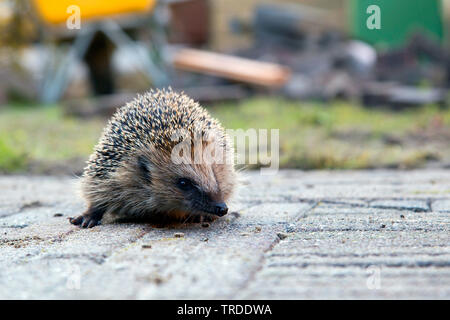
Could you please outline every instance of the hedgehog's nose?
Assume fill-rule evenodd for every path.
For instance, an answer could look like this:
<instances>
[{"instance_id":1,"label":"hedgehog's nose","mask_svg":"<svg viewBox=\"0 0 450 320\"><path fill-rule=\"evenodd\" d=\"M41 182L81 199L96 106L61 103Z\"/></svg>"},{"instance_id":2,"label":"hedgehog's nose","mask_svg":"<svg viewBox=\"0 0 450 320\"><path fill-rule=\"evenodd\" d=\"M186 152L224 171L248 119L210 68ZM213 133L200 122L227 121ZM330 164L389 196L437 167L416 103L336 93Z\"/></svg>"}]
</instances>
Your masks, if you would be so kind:
<instances>
[{"instance_id":1,"label":"hedgehog's nose","mask_svg":"<svg viewBox=\"0 0 450 320\"><path fill-rule=\"evenodd\" d=\"M215 214L219 216L223 216L223 215L227 214L228 210L228 208L225 203L222 202L215 205Z\"/></svg>"}]
</instances>

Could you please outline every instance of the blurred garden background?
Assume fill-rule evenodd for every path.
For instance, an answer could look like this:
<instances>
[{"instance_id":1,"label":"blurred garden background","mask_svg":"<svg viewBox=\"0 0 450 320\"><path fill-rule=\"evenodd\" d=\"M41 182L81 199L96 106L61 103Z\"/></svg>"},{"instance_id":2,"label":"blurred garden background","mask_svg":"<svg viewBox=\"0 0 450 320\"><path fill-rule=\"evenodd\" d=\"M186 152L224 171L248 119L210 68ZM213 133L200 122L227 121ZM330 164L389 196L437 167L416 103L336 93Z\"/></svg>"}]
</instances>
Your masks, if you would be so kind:
<instances>
[{"instance_id":1,"label":"blurred garden background","mask_svg":"<svg viewBox=\"0 0 450 320\"><path fill-rule=\"evenodd\" d=\"M128 1L125 5L119 1L87 0L48 1L0 0L0 173L62 174L79 175L110 114L138 94L155 87L168 87L185 92L203 105L228 128L280 128L280 164L281 168L332 169L450 167L450 117L448 90L450 86L450 0L285 0L281 1L245 0L202 0ZM381 13L367 9L376 4ZM79 22L76 8L80 9Z\"/></svg>"}]
</instances>

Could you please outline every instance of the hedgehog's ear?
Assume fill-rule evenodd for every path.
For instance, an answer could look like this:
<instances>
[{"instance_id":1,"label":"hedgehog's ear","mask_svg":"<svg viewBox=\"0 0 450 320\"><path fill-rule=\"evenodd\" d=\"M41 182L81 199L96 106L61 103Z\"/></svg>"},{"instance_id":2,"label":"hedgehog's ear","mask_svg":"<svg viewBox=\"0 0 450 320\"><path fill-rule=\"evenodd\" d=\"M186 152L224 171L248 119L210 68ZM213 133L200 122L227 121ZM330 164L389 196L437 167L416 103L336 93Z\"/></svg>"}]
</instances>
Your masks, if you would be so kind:
<instances>
[{"instance_id":1,"label":"hedgehog's ear","mask_svg":"<svg viewBox=\"0 0 450 320\"><path fill-rule=\"evenodd\" d=\"M150 163L148 159L145 156L141 155L137 157L137 165L141 174L143 178L149 182L151 182L151 178Z\"/></svg>"}]
</instances>

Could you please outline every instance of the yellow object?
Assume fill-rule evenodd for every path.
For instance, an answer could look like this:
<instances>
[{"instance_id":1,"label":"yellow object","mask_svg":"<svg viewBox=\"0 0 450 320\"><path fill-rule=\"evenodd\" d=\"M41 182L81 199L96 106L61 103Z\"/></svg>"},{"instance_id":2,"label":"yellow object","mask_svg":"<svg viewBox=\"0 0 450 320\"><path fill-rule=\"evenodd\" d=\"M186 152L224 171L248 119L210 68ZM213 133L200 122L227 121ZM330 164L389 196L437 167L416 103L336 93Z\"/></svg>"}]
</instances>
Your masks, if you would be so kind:
<instances>
[{"instance_id":1,"label":"yellow object","mask_svg":"<svg viewBox=\"0 0 450 320\"><path fill-rule=\"evenodd\" d=\"M35 5L42 19L48 23L55 24L63 23L69 18L79 13L82 24L83 19L99 19L110 16L127 13L141 13L149 11L156 5L156 0L34 0Z\"/></svg>"}]
</instances>

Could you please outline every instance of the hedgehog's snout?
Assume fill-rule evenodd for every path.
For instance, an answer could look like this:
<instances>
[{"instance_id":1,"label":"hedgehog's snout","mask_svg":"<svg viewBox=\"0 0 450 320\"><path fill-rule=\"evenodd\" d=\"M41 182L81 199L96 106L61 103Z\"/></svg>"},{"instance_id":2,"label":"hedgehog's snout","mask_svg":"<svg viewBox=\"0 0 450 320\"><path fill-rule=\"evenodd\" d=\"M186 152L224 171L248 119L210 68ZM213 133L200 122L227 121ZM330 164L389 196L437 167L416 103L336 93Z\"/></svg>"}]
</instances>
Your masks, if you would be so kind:
<instances>
[{"instance_id":1,"label":"hedgehog's snout","mask_svg":"<svg viewBox=\"0 0 450 320\"><path fill-rule=\"evenodd\" d=\"M214 210L214 214L218 215L219 216L223 216L228 213L228 208L226 204L223 202L215 205Z\"/></svg>"},{"instance_id":2,"label":"hedgehog's snout","mask_svg":"<svg viewBox=\"0 0 450 320\"><path fill-rule=\"evenodd\" d=\"M220 216L220 217L226 215L228 211L228 209L227 205L223 202L218 203L216 202L203 201L199 200L195 200L191 202L191 208L198 212L198 211L215 215Z\"/></svg>"}]
</instances>

